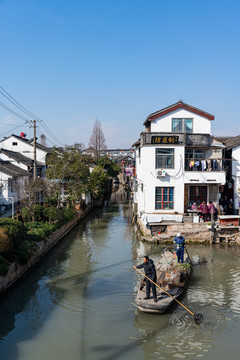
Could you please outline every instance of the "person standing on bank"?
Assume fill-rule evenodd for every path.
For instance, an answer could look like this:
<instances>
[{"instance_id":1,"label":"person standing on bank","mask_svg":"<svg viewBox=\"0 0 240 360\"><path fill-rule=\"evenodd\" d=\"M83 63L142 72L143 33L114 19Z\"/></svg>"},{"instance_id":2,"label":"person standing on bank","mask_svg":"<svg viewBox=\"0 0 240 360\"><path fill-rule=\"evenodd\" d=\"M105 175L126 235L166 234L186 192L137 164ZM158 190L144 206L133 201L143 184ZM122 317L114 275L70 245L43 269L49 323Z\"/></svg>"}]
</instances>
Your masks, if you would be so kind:
<instances>
[{"instance_id":1,"label":"person standing on bank","mask_svg":"<svg viewBox=\"0 0 240 360\"><path fill-rule=\"evenodd\" d=\"M184 254L185 238L180 234L182 233L178 233L176 237L175 237L173 242L174 242L175 247L177 254L178 261L179 263L183 263L184 261Z\"/></svg>"},{"instance_id":2,"label":"person standing on bank","mask_svg":"<svg viewBox=\"0 0 240 360\"><path fill-rule=\"evenodd\" d=\"M146 276L154 282L156 283L156 271L155 266L153 260L149 259L149 257L148 256L144 256L143 261L143 263L137 266L133 266L133 268L139 269L144 268L145 274ZM150 287L152 290L153 295L154 299L154 302L157 302L157 298L156 287L151 281L146 278L146 297L143 299L146 300L150 299Z\"/></svg>"}]
</instances>

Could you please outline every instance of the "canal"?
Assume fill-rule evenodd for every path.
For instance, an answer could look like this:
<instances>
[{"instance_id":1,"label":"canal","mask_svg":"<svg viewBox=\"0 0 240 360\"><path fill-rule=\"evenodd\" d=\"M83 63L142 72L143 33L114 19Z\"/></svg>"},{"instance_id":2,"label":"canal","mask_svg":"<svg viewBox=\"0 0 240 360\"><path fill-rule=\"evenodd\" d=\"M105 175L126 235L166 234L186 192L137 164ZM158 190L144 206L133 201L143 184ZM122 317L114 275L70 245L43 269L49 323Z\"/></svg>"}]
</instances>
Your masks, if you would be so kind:
<instances>
[{"instance_id":1,"label":"canal","mask_svg":"<svg viewBox=\"0 0 240 360\"><path fill-rule=\"evenodd\" d=\"M194 259L198 256L207 261L195 266L190 286L181 301L194 312L202 312L206 321L200 326L196 325L186 311L178 306L174 307L168 314L156 315L140 313L133 304L139 278L132 268L133 264L139 263L146 252L157 261L161 246L140 244L136 239L130 222L129 204L119 203L94 212L81 225L77 226L65 240L47 256L44 262L37 267L19 284L0 300L0 360L113 360L192 359L200 357L207 359L239 359L240 317L240 278L239 249L222 246L189 246L189 252Z\"/></svg>"}]
</instances>

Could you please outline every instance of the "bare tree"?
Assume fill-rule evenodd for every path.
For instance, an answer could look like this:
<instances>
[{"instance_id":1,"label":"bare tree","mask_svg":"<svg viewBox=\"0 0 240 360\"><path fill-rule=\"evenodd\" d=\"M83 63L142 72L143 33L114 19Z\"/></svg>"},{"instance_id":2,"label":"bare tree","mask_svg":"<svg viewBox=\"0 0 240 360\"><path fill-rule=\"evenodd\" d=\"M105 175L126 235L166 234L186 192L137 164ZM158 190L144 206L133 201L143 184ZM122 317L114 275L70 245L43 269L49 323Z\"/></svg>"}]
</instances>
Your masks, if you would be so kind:
<instances>
[{"instance_id":1,"label":"bare tree","mask_svg":"<svg viewBox=\"0 0 240 360\"><path fill-rule=\"evenodd\" d=\"M106 148L105 138L102 129L101 123L100 121L96 119L94 125L91 137L89 143L89 147L93 148L94 154L97 159L100 155L101 151L106 149L107 147Z\"/></svg>"},{"instance_id":2,"label":"bare tree","mask_svg":"<svg viewBox=\"0 0 240 360\"><path fill-rule=\"evenodd\" d=\"M41 144L42 145L46 147L46 138L45 134L42 133L40 136L40 140Z\"/></svg>"}]
</instances>

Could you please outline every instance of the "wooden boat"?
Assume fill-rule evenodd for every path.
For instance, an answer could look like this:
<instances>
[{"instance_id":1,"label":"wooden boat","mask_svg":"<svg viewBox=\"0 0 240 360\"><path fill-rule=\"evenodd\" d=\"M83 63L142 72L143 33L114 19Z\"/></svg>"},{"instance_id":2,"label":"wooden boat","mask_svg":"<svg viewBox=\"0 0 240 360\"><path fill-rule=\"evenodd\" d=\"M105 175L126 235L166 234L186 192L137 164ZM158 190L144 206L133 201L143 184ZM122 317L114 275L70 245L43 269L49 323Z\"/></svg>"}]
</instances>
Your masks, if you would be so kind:
<instances>
[{"instance_id":1,"label":"wooden boat","mask_svg":"<svg viewBox=\"0 0 240 360\"><path fill-rule=\"evenodd\" d=\"M146 282L144 277L141 281L135 302L139 309L144 312L151 313L156 313L161 314L168 310L175 301L173 300L179 298L183 294L186 289L188 285L191 273L191 262L186 250L184 256L184 263L178 263L176 255L169 249L165 248L159 260L155 265L157 274L157 284L170 294L173 298L169 296L156 286L158 302L154 302L153 296L149 300L144 300L146 293L145 286Z\"/></svg>"}]
</instances>

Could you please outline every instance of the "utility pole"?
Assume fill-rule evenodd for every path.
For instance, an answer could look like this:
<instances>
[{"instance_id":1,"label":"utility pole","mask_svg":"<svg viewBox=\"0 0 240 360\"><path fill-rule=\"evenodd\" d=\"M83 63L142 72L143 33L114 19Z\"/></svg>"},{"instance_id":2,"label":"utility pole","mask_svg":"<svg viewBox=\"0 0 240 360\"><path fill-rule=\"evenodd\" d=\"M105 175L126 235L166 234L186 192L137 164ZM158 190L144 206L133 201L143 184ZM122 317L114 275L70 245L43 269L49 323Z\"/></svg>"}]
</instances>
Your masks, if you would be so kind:
<instances>
[{"instance_id":1,"label":"utility pole","mask_svg":"<svg viewBox=\"0 0 240 360\"><path fill-rule=\"evenodd\" d=\"M36 163L37 159L35 158L37 158L36 153L36 120L33 120L34 137L33 143L34 151L34 174L33 178L34 176L34 181L36 181L37 176L36 172L37 174L37 170Z\"/></svg>"},{"instance_id":2,"label":"utility pole","mask_svg":"<svg viewBox=\"0 0 240 360\"><path fill-rule=\"evenodd\" d=\"M36 128L39 127L35 124L38 122L40 122L40 120L30 120L26 122L32 124L29 126L33 128L33 167L33 178L35 182L37 178L37 159L36 142Z\"/></svg>"}]
</instances>

